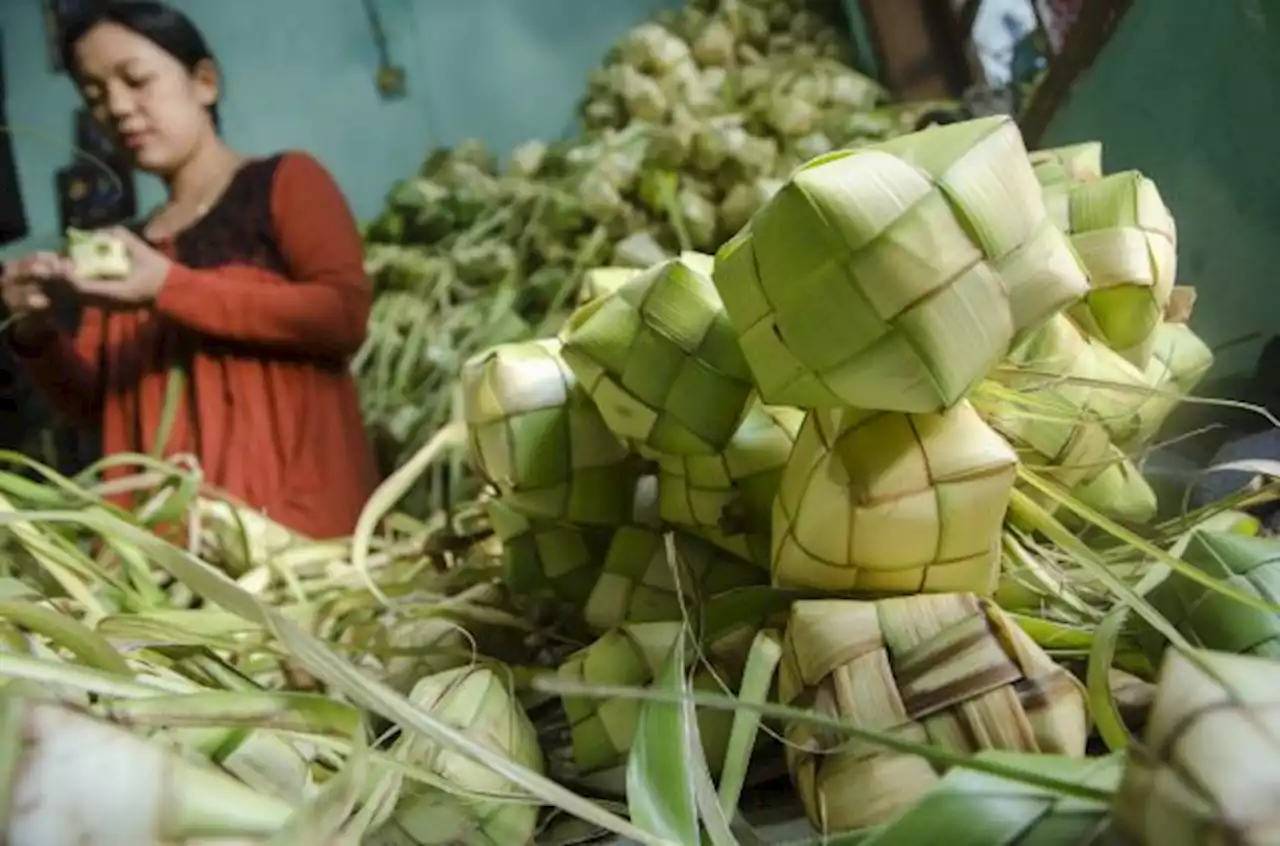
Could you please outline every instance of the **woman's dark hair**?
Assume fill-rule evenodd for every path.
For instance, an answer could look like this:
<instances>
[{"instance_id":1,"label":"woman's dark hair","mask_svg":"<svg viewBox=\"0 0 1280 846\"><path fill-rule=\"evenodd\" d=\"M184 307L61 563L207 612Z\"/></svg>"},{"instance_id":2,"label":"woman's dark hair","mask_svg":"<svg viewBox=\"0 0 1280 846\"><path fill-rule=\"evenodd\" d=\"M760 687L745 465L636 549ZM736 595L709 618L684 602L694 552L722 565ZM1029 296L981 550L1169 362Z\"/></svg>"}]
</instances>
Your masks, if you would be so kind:
<instances>
[{"instance_id":1,"label":"woman's dark hair","mask_svg":"<svg viewBox=\"0 0 1280 846\"><path fill-rule=\"evenodd\" d=\"M172 56L190 72L194 72L203 61L216 65L216 59L201 32L187 16L165 4L151 0L108 0L108 2L91 2L88 9L67 22L61 36L60 52L64 68L72 69L76 66L75 45L89 31L100 24L109 23L123 27L150 41ZM218 106L214 104L209 111L215 127L219 126Z\"/></svg>"}]
</instances>

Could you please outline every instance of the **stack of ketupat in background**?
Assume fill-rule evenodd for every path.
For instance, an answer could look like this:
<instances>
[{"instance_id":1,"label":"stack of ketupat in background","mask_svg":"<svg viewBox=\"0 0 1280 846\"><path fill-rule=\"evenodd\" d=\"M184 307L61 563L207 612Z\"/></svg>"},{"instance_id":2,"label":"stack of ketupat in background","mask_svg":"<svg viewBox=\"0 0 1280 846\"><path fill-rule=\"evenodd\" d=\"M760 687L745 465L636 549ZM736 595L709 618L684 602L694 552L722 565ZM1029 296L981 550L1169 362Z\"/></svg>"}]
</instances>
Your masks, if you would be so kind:
<instances>
[{"instance_id":1,"label":"stack of ketupat in background","mask_svg":"<svg viewBox=\"0 0 1280 846\"><path fill-rule=\"evenodd\" d=\"M956 107L948 103L888 104L881 86L853 70L842 11L832 0L723 0L694 3L639 26L620 39L588 81L580 111L581 130L558 143L527 142L501 165L475 141L431 153L419 172L392 186L384 212L367 226L368 266L379 290L369 340L355 364L367 417L376 430L387 467L398 466L450 419L455 409L453 388L461 362L492 344L543 336L557 330L577 298L586 270L602 263L643 268L686 249L712 252L745 223L796 166L830 150L911 131L923 114ZM443 503L423 490L404 504L424 514ZM455 466L452 485L463 498L475 489ZM431 479L435 491L451 490L442 472Z\"/></svg>"},{"instance_id":2,"label":"stack of ketupat in background","mask_svg":"<svg viewBox=\"0 0 1280 846\"><path fill-rule=\"evenodd\" d=\"M1136 458L1212 359L1185 323L1191 299L1174 287L1175 227L1154 185L1138 173L1103 174L1097 145L1029 153L1013 121L992 117L817 156L797 169L715 256L689 251L643 268L610 269L553 336L497 345L467 360L460 388L466 424L446 426L372 497L352 539L310 542L204 489L198 469L132 457L141 475L103 485L96 467L71 480L34 466L0 472L0 707L3 729L1 840L13 846L559 844L611 833L640 844L756 844L753 807L783 805L827 838L880 846L942 842L960 830L976 846L1017 843L1274 844L1280 784L1277 739L1280 541L1262 537L1236 500L1183 516L1157 518ZM456 442L490 486L477 502L422 522L390 510ZM131 512L104 502L106 490L140 493Z\"/></svg>"}]
</instances>

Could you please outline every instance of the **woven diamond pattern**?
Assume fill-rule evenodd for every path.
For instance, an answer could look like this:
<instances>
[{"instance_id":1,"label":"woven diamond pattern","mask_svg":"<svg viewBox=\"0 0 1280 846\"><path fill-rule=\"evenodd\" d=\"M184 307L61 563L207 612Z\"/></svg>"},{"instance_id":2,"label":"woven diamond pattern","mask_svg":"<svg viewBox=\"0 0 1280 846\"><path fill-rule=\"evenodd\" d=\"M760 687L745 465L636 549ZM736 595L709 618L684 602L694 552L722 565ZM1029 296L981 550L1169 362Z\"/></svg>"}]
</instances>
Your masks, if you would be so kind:
<instances>
[{"instance_id":1,"label":"woven diamond pattern","mask_svg":"<svg viewBox=\"0 0 1280 846\"><path fill-rule=\"evenodd\" d=\"M462 371L463 406L472 461L483 476L500 490L507 505L527 515L594 525L616 525L628 519L639 469L623 444L611 434L591 400L560 357L560 342L555 339L500 345L466 362Z\"/></svg>"},{"instance_id":2,"label":"woven diamond pattern","mask_svg":"<svg viewBox=\"0 0 1280 846\"><path fill-rule=\"evenodd\" d=\"M1016 470L1016 453L965 402L942 415L907 415L894 412L812 411L802 428L785 471L773 512L773 577L775 585L819 589L838 594L970 591L989 595L998 577L1000 532Z\"/></svg>"},{"instance_id":3,"label":"woven diamond pattern","mask_svg":"<svg viewBox=\"0 0 1280 846\"><path fill-rule=\"evenodd\" d=\"M742 347L766 403L814 408L851 406L910 412L935 412L954 405L976 385L1015 341L1084 294L1087 282L1064 236L1046 217L1042 196L1016 126L1006 119L994 118L934 128L867 148L830 154L803 166L717 257L714 280L742 342Z\"/></svg>"},{"instance_id":4,"label":"woven diamond pattern","mask_svg":"<svg viewBox=\"0 0 1280 846\"><path fill-rule=\"evenodd\" d=\"M673 455L714 454L725 447L739 424L753 389L750 371L712 283L682 258L659 264L622 286L616 293L593 302L575 312L565 330L564 358L595 402L612 433L632 446Z\"/></svg>"}]
</instances>

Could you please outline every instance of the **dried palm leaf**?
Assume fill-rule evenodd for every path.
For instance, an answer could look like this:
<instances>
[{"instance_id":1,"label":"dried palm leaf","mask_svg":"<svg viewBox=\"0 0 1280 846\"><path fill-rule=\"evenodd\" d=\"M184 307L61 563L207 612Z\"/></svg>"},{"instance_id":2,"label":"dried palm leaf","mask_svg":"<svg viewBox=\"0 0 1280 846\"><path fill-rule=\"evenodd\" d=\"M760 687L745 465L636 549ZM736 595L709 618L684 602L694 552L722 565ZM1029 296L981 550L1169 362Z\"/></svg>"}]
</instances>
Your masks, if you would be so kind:
<instances>
[{"instance_id":1,"label":"dried palm leaf","mask_svg":"<svg viewBox=\"0 0 1280 846\"><path fill-rule=\"evenodd\" d=\"M861 728L891 733L905 739L968 754L991 749L1082 756L1088 729L1083 685L1049 658L1017 625L991 603L965 593L890 598L875 602L816 600L795 603L786 634L779 686L780 701L844 720ZM811 824L825 832L843 832L888 822L937 785L938 774L925 758L842 737L837 733L794 722L786 727L788 764Z\"/></svg>"}]
</instances>

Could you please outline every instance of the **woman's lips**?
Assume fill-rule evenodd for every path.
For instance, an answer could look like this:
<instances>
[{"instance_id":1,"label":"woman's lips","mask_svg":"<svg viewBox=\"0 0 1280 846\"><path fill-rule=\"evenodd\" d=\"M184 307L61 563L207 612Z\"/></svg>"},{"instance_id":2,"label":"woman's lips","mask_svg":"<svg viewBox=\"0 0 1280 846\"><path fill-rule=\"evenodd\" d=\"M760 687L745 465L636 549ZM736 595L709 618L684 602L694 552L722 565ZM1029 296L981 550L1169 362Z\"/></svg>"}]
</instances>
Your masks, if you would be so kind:
<instances>
[{"instance_id":1,"label":"woman's lips","mask_svg":"<svg viewBox=\"0 0 1280 846\"><path fill-rule=\"evenodd\" d=\"M121 138L123 145L130 150L139 150L145 143L149 134L146 132L132 132L130 133L122 133Z\"/></svg>"}]
</instances>

